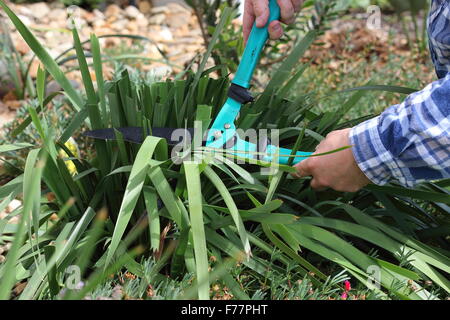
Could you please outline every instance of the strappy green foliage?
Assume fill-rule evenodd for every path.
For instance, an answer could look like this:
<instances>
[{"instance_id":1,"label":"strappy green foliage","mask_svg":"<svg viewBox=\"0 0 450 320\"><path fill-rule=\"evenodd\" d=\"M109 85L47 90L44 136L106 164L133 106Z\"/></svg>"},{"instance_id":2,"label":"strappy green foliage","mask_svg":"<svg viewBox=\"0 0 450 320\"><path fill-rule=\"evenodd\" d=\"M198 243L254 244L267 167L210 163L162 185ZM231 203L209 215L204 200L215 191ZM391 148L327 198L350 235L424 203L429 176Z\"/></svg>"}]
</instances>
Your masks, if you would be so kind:
<instances>
[{"instance_id":1,"label":"strappy green foliage","mask_svg":"<svg viewBox=\"0 0 450 320\"><path fill-rule=\"evenodd\" d=\"M124 267L142 278L147 274L137 257L152 254L158 262L149 281L162 281L162 267L174 279L181 278L188 272L195 274L195 282L190 294L201 299L209 299L209 284L221 277L236 297L249 297L231 276L234 263L239 262L254 273L264 277L268 269L284 270L288 265L299 278L307 277L314 285L326 285L330 274L309 257L321 256L325 264L338 266L381 297L405 299L436 299L439 293L428 292L422 285L424 280L432 280L443 293L449 293L450 254L448 248L450 181L427 183L411 191L395 185L383 187L371 186L357 193L314 192L306 179L296 180L289 176L290 166L268 175L261 175L261 162L238 165L226 154L213 154L203 149L194 151L198 161L176 164L164 139L148 136L141 146L124 141L119 132L115 141L94 141L88 157L73 154L63 143L82 127L96 128L133 126L152 127L192 127L197 119L209 124L225 100L229 81L226 77L215 79L208 77L214 69L204 70L210 49L195 74L189 70L179 79L153 83L132 80L127 70L117 75L113 81L102 82L101 52L97 38L93 35L90 40L97 83L93 83L77 31L73 30L74 43L86 92L81 93L73 89L65 76L28 29L1 0L1 5L32 50L36 53L45 68L62 87L74 110L71 123L61 136L56 136L44 113L49 97L44 97L38 80L39 109L30 109L30 117L20 129L32 124L39 130L41 145L17 144L0 146L0 152L8 152L31 147L23 173L0 188L0 207L4 207L16 197L23 195L23 204L0 222L0 243L13 241L4 264L0 265L0 299L10 298L13 285L18 281L26 281L26 287L18 299L55 298L64 286L69 266L78 266L86 286L80 291L67 290L64 298L72 299L84 297L111 274ZM289 89L307 66L297 63L318 34L311 30L294 48L291 55L276 71L266 90L258 95L255 102L244 107L237 124L241 128L279 128L281 145L311 151L328 132L349 125L337 121L334 113L313 113L308 99L289 100ZM342 105L341 115L353 107L367 89L408 92L402 87L366 86L357 91ZM225 262L219 270L209 270L213 259ZM72 175L65 163L71 159L77 171ZM20 224L8 224L8 219L20 215ZM211 40L216 39L224 25L219 23ZM225 10L221 21L227 21L230 11ZM49 191L54 195L54 201L44 197ZM379 279L372 275L372 270L378 270ZM59 217L55 220L50 218L55 211ZM60 156L63 149L68 156ZM275 250L277 255L269 260Z\"/></svg>"}]
</instances>

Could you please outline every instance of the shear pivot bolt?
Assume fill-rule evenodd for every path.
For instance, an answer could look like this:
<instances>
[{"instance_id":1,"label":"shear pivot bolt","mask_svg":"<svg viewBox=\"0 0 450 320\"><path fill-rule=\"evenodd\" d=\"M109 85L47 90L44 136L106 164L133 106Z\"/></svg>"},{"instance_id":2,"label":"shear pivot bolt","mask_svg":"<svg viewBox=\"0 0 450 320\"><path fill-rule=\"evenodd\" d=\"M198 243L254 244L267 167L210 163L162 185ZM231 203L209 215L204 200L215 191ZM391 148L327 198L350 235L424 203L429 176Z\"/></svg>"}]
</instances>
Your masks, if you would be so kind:
<instances>
[{"instance_id":1,"label":"shear pivot bolt","mask_svg":"<svg viewBox=\"0 0 450 320\"><path fill-rule=\"evenodd\" d=\"M230 124L226 123L224 126L225 129L228 129L232 126Z\"/></svg>"}]
</instances>

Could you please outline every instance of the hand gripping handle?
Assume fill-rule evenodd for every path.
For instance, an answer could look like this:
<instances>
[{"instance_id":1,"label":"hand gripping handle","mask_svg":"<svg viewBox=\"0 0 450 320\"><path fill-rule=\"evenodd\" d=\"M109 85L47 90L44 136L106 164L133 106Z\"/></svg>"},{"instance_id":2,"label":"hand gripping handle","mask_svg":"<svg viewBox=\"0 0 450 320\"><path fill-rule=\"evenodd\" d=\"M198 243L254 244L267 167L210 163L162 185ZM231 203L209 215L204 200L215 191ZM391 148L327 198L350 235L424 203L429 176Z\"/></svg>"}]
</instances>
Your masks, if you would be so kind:
<instances>
[{"instance_id":1,"label":"hand gripping handle","mask_svg":"<svg viewBox=\"0 0 450 320\"><path fill-rule=\"evenodd\" d=\"M264 27L260 28L256 27L256 22L254 23L238 69L232 82L233 83L247 89L249 88L251 79L256 66L259 60L260 54L264 47L268 38L268 27L271 22L280 18L280 9L276 0L269 0L269 10L270 12L268 21Z\"/></svg>"}]
</instances>

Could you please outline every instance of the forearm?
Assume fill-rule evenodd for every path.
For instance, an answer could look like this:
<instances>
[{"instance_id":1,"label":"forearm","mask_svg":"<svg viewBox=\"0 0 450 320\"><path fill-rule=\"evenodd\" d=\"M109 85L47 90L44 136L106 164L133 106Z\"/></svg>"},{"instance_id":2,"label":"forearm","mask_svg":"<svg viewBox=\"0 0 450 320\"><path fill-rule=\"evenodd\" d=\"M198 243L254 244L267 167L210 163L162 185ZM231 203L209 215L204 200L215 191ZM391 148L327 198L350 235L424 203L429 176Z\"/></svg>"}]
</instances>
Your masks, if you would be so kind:
<instances>
[{"instance_id":1,"label":"forearm","mask_svg":"<svg viewBox=\"0 0 450 320\"><path fill-rule=\"evenodd\" d=\"M402 184L410 187L422 181L438 179L450 177L450 75L431 84L425 89L410 96L401 104L390 107L378 117L365 122L353 128L350 133L350 142L353 146L353 154L359 167L373 183L382 185L392 180L396 180Z\"/></svg>"}]
</instances>

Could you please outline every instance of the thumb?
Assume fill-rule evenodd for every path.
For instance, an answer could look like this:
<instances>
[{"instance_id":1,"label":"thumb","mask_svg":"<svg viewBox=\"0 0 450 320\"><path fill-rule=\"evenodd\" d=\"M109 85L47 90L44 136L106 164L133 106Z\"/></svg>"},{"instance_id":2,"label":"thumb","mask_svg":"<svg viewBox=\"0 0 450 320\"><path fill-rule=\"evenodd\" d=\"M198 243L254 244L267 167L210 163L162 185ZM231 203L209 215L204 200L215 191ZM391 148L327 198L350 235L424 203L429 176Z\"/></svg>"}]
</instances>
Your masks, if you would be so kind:
<instances>
[{"instance_id":1,"label":"thumb","mask_svg":"<svg viewBox=\"0 0 450 320\"><path fill-rule=\"evenodd\" d=\"M294 167L296 170L296 172L292 174L294 176L298 178L309 176L313 175L312 174L312 173L309 166L309 160L311 159L306 159L302 161L294 166Z\"/></svg>"}]
</instances>

